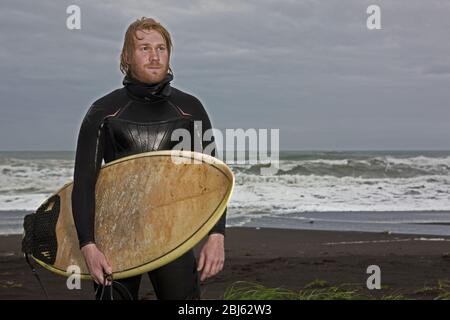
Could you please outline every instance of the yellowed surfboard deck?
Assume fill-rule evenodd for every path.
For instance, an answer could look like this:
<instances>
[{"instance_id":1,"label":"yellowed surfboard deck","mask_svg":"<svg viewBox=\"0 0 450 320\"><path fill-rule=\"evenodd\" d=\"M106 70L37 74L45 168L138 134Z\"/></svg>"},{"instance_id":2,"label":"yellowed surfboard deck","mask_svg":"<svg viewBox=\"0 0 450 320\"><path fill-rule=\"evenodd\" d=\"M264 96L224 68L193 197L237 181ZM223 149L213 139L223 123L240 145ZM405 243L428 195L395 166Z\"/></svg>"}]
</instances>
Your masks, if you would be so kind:
<instances>
[{"instance_id":1,"label":"yellowed surfboard deck","mask_svg":"<svg viewBox=\"0 0 450 320\"><path fill-rule=\"evenodd\" d=\"M101 167L96 186L96 202L95 235L97 245L107 258L113 269L113 275L115 279L125 278L147 272L171 262L196 245L220 219L231 196L234 184L234 176L228 166L221 161L208 155L187 151L155 151L122 158ZM64 186L47 200L38 210L41 218L49 220L45 215L54 215L54 223L57 246L52 252L44 244L32 253L32 258L44 267L56 273L69 276L68 267L74 265L80 267L82 279L90 278L89 273L80 250L72 214L71 202L72 182Z\"/></svg>"}]
</instances>

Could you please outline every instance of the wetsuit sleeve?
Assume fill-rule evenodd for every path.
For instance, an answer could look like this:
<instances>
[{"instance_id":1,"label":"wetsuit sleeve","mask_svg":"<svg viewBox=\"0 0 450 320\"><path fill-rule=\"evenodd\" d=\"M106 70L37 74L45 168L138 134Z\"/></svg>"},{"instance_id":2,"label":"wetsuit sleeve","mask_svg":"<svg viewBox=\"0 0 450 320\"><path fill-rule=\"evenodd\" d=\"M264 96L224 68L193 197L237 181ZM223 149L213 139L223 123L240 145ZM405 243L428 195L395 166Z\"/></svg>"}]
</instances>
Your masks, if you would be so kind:
<instances>
[{"instance_id":1,"label":"wetsuit sleeve","mask_svg":"<svg viewBox=\"0 0 450 320\"><path fill-rule=\"evenodd\" d=\"M72 211L78 237L80 248L89 243L95 243L94 231L95 215L95 186L99 171L101 167L103 155L103 134L101 128L101 124L105 115L103 108L93 105L87 113L82 122L78 137L75 159L73 188L71 197L72 199Z\"/></svg>"},{"instance_id":2,"label":"wetsuit sleeve","mask_svg":"<svg viewBox=\"0 0 450 320\"><path fill-rule=\"evenodd\" d=\"M226 218L227 208L225 208L224 212L220 219L216 224L210 231L208 235L215 233L219 233L224 235L225 237L226 222ZM200 102L201 101L198 101L199 107L200 105L202 111L198 120L196 121L200 120L202 124L202 132L201 137L203 137L204 133L208 130L212 128L212 126L209 118L206 112ZM212 136L211 141L204 141L202 138L202 144L203 150L204 150L206 146L211 144L213 142L215 147L214 137L213 138ZM217 151L214 146L214 150L211 155L215 157L217 157Z\"/></svg>"}]
</instances>

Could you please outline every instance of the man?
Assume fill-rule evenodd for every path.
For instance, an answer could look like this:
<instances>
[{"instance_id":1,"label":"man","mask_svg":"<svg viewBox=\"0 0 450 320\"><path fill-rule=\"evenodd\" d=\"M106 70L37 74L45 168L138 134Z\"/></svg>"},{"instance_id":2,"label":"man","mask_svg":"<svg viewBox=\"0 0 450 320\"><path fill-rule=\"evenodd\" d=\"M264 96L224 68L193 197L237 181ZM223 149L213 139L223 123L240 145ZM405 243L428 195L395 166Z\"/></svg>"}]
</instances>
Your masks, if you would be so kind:
<instances>
[{"instance_id":1,"label":"man","mask_svg":"<svg viewBox=\"0 0 450 320\"><path fill-rule=\"evenodd\" d=\"M123 83L124 87L116 90L97 100L89 109L82 123L78 138L75 163L72 205L73 215L82 252L96 287L106 284L101 290L110 290L110 281L104 278L104 274L110 274L112 271L107 259L95 244L94 231L95 207L95 183L103 160L107 163L122 157L148 151L172 149L179 141L170 141L171 132L178 128L188 129L196 137L202 137L204 132L212 127L206 112L198 99L171 86L170 82L173 78L173 73L170 67L170 57L172 46L170 34L162 25L152 19L143 17L130 25L125 35L120 67L125 76ZM158 299L200 299L200 282L215 275L224 267L224 252L225 212L221 219L211 230L199 256L198 266L192 249L175 261L148 273ZM114 299L131 297L137 300L141 276L121 280L116 293L114 289ZM130 133L130 123L139 124L138 139ZM202 121L202 132L195 132L193 121ZM102 297L109 297L112 292L107 292ZM197 272L201 271L200 280Z\"/></svg>"}]
</instances>

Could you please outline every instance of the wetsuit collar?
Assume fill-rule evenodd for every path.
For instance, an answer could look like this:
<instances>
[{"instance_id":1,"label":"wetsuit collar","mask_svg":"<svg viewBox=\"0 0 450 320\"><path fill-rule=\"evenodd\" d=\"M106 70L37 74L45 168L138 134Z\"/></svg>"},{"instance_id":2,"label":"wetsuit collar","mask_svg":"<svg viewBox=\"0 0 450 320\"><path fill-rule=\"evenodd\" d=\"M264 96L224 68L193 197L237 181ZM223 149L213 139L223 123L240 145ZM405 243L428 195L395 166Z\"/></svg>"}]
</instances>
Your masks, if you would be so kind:
<instances>
[{"instance_id":1,"label":"wetsuit collar","mask_svg":"<svg viewBox=\"0 0 450 320\"><path fill-rule=\"evenodd\" d=\"M162 81L156 84L149 84L143 83L128 75L123 79L123 84L128 91L134 96L142 99L149 100L156 98L166 97L170 96L172 90L169 82L173 80L173 75L168 73Z\"/></svg>"}]
</instances>

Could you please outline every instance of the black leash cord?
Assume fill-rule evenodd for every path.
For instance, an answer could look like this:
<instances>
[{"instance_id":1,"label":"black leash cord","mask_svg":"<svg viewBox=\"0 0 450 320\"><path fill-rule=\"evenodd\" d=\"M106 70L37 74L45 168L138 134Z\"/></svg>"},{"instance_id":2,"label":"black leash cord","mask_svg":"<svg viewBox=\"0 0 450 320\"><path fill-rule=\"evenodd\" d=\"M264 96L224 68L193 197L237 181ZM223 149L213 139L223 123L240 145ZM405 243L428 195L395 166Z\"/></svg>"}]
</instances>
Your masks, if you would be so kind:
<instances>
[{"instance_id":1,"label":"black leash cord","mask_svg":"<svg viewBox=\"0 0 450 320\"><path fill-rule=\"evenodd\" d=\"M103 300L104 293L107 281L111 281L110 296L110 300L114 300L113 294L114 290L114 284L118 285L125 291L128 296L129 300L134 300L133 297L129 291L124 285L119 282L114 280L113 278L113 274L104 274L104 280L103 285L98 285L98 286L95 292L95 298L97 298L97 293L101 286L101 292L99 300Z\"/></svg>"},{"instance_id":2,"label":"black leash cord","mask_svg":"<svg viewBox=\"0 0 450 320\"><path fill-rule=\"evenodd\" d=\"M41 288L44 293L47 300L49 300L49 297L46 290L45 289L38 274L36 270L33 266L29 259L29 254L25 254L25 257L26 261L30 268L32 272L36 278Z\"/></svg>"}]
</instances>

